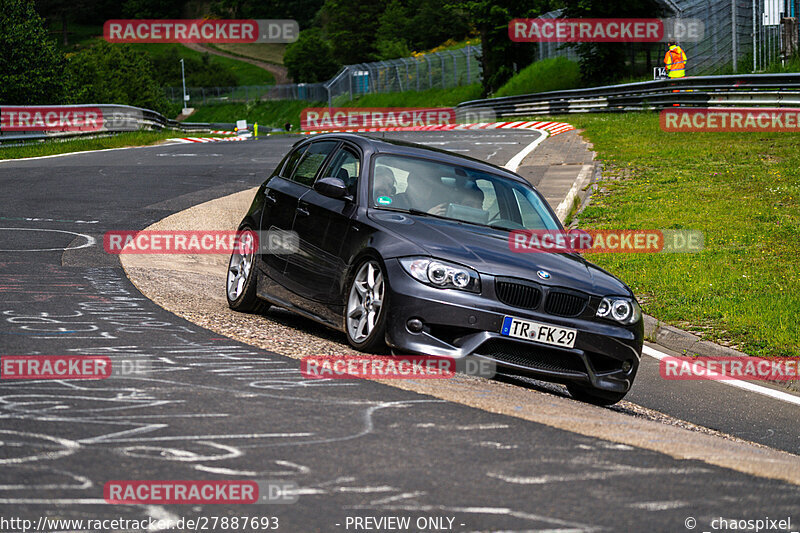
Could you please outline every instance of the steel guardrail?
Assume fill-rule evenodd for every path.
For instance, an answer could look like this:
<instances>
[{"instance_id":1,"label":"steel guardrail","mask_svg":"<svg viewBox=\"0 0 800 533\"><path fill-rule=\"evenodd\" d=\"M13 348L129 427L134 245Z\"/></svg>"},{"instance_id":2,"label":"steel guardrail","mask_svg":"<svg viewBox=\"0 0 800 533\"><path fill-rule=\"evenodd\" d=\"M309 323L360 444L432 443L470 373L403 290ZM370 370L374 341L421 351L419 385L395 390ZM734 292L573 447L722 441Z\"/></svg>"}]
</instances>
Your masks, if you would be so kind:
<instances>
[{"instance_id":1,"label":"steel guardrail","mask_svg":"<svg viewBox=\"0 0 800 533\"><path fill-rule=\"evenodd\" d=\"M171 129L184 132L197 132L219 130L233 130L234 123L192 123L178 122L152 110L131 106L111 104L77 104L58 106L18 106L0 105L0 116L4 117L0 124L0 145L13 142L39 141L49 139L104 135L143 130L154 130ZM56 116L60 113L90 111L99 116L93 126L83 130L74 130L75 126ZM23 110L30 115L26 120L27 125L21 123L18 113ZM47 113L55 114L57 122L51 124ZM33 117L38 110L42 116L40 121Z\"/></svg>"},{"instance_id":2,"label":"steel guardrail","mask_svg":"<svg viewBox=\"0 0 800 533\"><path fill-rule=\"evenodd\" d=\"M581 89L575 89L469 101L457 105L456 110L483 109L490 110L498 117L596 112L615 112L655 110L678 106L702 107L768 106L773 107L800 106L800 73L794 74L757 74L693 77L642 82Z\"/></svg>"}]
</instances>

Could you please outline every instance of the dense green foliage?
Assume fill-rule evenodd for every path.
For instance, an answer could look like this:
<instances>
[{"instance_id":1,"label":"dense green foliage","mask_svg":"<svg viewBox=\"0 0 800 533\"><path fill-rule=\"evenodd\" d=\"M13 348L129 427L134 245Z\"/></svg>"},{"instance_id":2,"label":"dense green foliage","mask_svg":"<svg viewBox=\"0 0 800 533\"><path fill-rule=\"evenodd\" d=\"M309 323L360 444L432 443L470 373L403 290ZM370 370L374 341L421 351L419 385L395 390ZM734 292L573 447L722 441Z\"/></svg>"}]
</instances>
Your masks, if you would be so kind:
<instances>
[{"instance_id":1,"label":"dense green foliage","mask_svg":"<svg viewBox=\"0 0 800 533\"><path fill-rule=\"evenodd\" d=\"M378 36L375 43L377 50L377 59L393 59L399 57L408 57L411 50L424 50L433 48L448 40L459 40L469 36L471 29L466 13L462 9L449 5L446 0L391 0L379 18Z\"/></svg>"},{"instance_id":2,"label":"dense green foliage","mask_svg":"<svg viewBox=\"0 0 800 533\"><path fill-rule=\"evenodd\" d=\"M297 81L309 83L321 82L330 79L337 71L340 65L334 60L332 47L323 37L319 29L312 28L302 32L297 42L288 46L284 56L284 64L287 68L289 77Z\"/></svg>"},{"instance_id":3,"label":"dense green foliage","mask_svg":"<svg viewBox=\"0 0 800 533\"><path fill-rule=\"evenodd\" d=\"M550 10L552 6L551 0L534 0L523 5L515 0L460 0L454 3L469 15L469 19L480 35L482 46L482 66L484 95L491 95L513 76L517 70L529 64L534 59L535 47L528 43L514 43L508 37L508 23L514 18L536 17Z\"/></svg>"},{"instance_id":4,"label":"dense green foliage","mask_svg":"<svg viewBox=\"0 0 800 533\"><path fill-rule=\"evenodd\" d=\"M633 70L634 62L629 60L640 50L650 50L663 57L665 47L660 44L608 43L580 43L575 47L580 57L581 72L584 83L589 86L610 84L622 78L637 75ZM564 18L612 18L616 17L635 18L656 18L665 14L663 5L656 0L574 0L566 2L564 10ZM661 66L660 58L656 57L657 66Z\"/></svg>"},{"instance_id":5,"label":"dense green foliage","mask_svg":"<svg viewBox=\"0 0 800 533\"><path fill-rule=\"evenodd\" d=\"M412 51L429 49L449 40L460 40L468 36L473 29L466 10L445 0L393 0L386 4L375 2L354 2L350 0L325 0L314 21L314 27L302 31L299 41L288 46L285 61L295 82L310 82L328 79L322 73L335 72L341 65L391 59L410 56Z\"/></svg>"},{"instance_id":6,"label":"dense green foliage","mask_svg":"<svg viewBox=\"0 0 800 533\"><path fill-rule=\"evenodd\" d=\"M211 2L212 14L225 18L278 19L295 19L303 30L311 25L322 5L324 0L215 0Z\"/></svg>"},{"instance_id":7,"label":"dense green foliage","mask_svg":"<svg viewBox=\"0 0 800 533\"><path fill-rule=\"evenodd\" d=\"M0 104L57 104L62 102L66 96L65 88L63 84L64 60L54 43L48 36L42 19L34 10L32 2L25 0L0 0Z\"/></svg>"},{"instance_id":8,"label":"dense green foliage","mask_svg":"<svg viewBox=\"0 0 800 533\"><path fill-rule=\"evenodd\" d=\"M69 100L74 103L98 103L131 105L150 109L168 114L172 110L165 98L162 88L152 74L152 64L146 55L128 46L111 44L103 42L96 46L89 48L71 56L68 63L68 77L71 88Z\"/></svg>"}]
</instances>

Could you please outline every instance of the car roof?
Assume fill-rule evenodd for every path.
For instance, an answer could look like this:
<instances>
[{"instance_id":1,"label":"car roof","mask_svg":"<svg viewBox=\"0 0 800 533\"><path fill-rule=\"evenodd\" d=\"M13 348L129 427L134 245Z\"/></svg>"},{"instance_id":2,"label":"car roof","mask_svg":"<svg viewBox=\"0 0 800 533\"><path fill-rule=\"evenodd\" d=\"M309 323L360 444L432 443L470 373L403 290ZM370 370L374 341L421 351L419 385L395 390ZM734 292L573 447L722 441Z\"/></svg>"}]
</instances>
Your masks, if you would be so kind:
<instances>
[{"instance_id":1,"label":"car roof","mask_svg":"<svg viewBox=\"0 0 800 533\"><path fill-rule=\"evenodd\" d=\"M467 156L450 152L416 143L392 139L379 138L351 133L327 133L313 136L310 140L345 140L355 143L365 151L375 153L398 155L415 156L447 163L463 166L477 170L500 175L530 185L528 181L516 174L504 168Z\"/></svg>"}]
</instances>

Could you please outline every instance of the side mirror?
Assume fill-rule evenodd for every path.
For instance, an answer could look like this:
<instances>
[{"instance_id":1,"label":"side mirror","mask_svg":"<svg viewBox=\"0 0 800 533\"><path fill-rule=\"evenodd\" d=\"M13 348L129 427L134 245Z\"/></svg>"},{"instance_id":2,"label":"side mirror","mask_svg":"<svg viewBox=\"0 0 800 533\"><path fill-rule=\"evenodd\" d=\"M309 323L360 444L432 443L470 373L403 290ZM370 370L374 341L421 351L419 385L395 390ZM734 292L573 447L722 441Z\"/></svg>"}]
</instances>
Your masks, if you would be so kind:
<instances>
[{"instance_id":1,"label":"side mirror","mask_svg":"<svg viewBox=\"0 0 800 533\"><path fill-rule=\"evenodd\" d=\"M316 181L313 186L314 190L327 197L338 199L352 199L349 195L346 185L342 179L334 177L325 177Z\"/></svg>"}]
</instances>

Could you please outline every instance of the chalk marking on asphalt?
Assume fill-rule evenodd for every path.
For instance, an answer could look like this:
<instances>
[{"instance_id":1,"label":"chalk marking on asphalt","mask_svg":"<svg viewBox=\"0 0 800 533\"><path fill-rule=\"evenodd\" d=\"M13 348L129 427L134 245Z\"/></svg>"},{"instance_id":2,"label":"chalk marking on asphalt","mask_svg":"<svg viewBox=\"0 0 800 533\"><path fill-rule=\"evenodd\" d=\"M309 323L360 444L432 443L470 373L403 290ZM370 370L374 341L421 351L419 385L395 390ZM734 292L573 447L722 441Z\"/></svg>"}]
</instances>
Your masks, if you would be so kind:
<instances>
[{"instance_id":1,"label":"chalk marking on asphalt","mask_svg":"<svg viewBox=\"0 0 800 533\"><path fill-rule=\"evenodd\" d=\"M493 472L487 472L487 477L495 478L511 484L534 485L548 484L558 482L565 482L603 480L613 477L640 475L678 475L710 473L710 470L701 468L688 468L678 467L672 468L650 467L636 467L625 465L618 465L613 468L597 472L591 472L579 474L553 475L527 476L510 476Z\"/></svg>"},{"instance_id":2,"label":"chalk marking on asphalt","mask_svg":"<svg viewBox=\"0 0 800 533\"><path fill-rule=\"evenodd\" d=\"M148 532L156 532L168 529L167 525L171 522L176 523L179 521L180 517L170 512L162 506L154 505L149 505L146 507L148 515L157 521L148 527Z\"/></svg>"},{"instance_id":3,"label":"chalk marking on asphalt","mask_svg":"<svg viewBox=\"0 0 800 533\"><path fill-rule=\"evenodd\" d=\"M24 228L2 227L0 231L6 230L21 231L36 231L60 233L64 233L78 236L86 239L86 242L79 246L41 249L0 249L0 252L30 252L53 251L60 251L75 250L93 246L96 242L95 238L91 236L75 232L65 230L61 230L40 228Z\"/></svg>"},{"instance_id":4,"label":"chalk marking on asphalt","mask_svg":"<svg viewBox=\"0 0 800 533\"><path fill-rule=\"evenodd\" d=\"M679 501L669 501L659 502L645 502L630 504L629 507L647 510L648 511L658 511L674 509L685 507L689 505L689 502Z\"/></svg>"},{"instance_id":5,"label":"chalk marking on asphalt","mask_svg":"<svg viewBox=\"0 0 800 533\"><path fill-rule=\"evenodd\" d=\"M715 379L715 377L720 378L724 376L702 367L702 371L710 377L712 381L746 390L752 392L797 405L800 405L800 397L787 393L779 391L752 383L752 382L734 379ZM649 346L643 345L642 353L650 356L656 359L661 360L666 357L672 357L667 354L657 350Z\"/></svg>"},{"instance_id":6,"label":"chalk marking on asphalt","mask_svg":"<svg viewBox=\"0 0 800 533\"><path fill-rule=\"evenodd\" d=\"M525 157L532 153L538 146L543 141L550 136L546 131L536 130L541 132L541 136L535 140L514 156L504 167L512 172L516 172Z\"/></svg>"}]
</instances>

